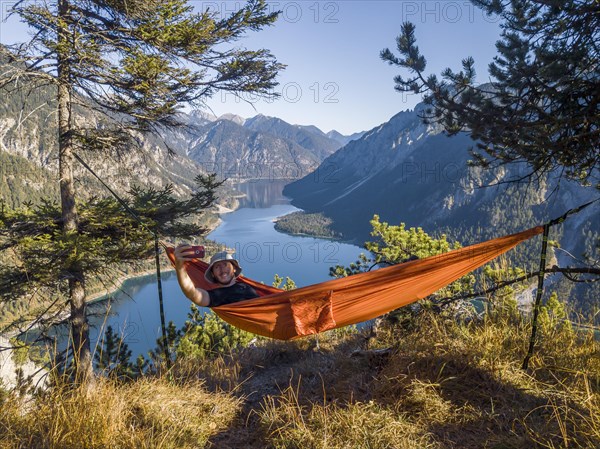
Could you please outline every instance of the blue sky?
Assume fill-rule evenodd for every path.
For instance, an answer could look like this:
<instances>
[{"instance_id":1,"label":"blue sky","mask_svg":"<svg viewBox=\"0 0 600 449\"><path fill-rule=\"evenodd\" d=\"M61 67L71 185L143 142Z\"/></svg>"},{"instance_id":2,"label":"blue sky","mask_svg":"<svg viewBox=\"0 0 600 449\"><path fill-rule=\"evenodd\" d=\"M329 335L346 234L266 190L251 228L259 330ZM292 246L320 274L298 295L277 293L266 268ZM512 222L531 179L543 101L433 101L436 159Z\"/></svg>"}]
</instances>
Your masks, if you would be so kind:
<instances>
[{"instance_id":1,"label":"blue sky","mask_svg":"<svg viewBox=\"0 0 600 449\"><path fill-rule=\"evenodd\" d=\"M500 33L497 18L488 17L466 0L394 1L368 1L364 0L324 1L271 1L269 6L283 11L274 27L250 35L239 43L249 48L267 48L288 67L280 76L280 86L277 90L283 97L271 104L253 99L254 111L250 105L238 101L231 95L218 95L207 103L217 115L230 111L246 118L260 113L281 118L291 123L307 125L312 123L325 131L335 129L345 134L370 129L386 121L401 110L412 109L421 99L414 95L401 94L395 91L393 78L399 71L380 60L379 53L385 46L395 50L395 39L404 20L416 24L417 43L428 62L428 70L439 74L445 67L460 68L462 58L474 56L479 82L488 81L487 66L495 54L495 43ZM211 2L223 11L242 2Z\"/></svg>"},{"instance_id":2,"label":"blue sky","mask_svg":"<svg viewBox=\"0 0 600 449\"><path fill-rule=\"evenodd\" d=\"M379 53L385 46L395 50L395 40L404 21L412 21L416 26L418 45L428 61L428 71L439 74L446 67L459 68L462 59L468 56L475 57L479 83L487 81L487 66L495 54L495 42L500 34L497 19L488 17L466 0L382 1L352 0L330 1L304 0L288 1L283 0L268 2L270 10L281 10L282 14L274 26L250 35L234 44L252 49L267 48L288 68L279 76L280 86L275 90L282 95L278 101L268 102L247 96L251 105L228 94L217 94L206 103L215 115L229 112L248 117L261 113L266 115L279 117L293 124L316 125L324 131L335 129L345 134L370 129L384 122L400 111L413 108L420 99L415 96L395 92L393 78L399 71L380 60ZM4 45L26 39L25 30L13 19L5 21L6 11L11 2L0 0L3 15L0 30L0 40ZM193 1L194 8L201 9L211 8L222 14L229 14L243 5L243 1Z\"/></svg>"}]
</instances>

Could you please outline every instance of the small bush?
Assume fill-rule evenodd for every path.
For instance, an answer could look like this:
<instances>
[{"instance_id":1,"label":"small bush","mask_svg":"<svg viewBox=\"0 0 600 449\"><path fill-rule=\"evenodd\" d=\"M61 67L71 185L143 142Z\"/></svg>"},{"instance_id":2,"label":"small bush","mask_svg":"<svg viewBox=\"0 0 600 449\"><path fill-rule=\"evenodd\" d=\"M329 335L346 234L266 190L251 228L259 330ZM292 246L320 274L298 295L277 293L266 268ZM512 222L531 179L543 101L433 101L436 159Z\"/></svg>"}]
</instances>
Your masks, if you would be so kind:
<instances>
[{"instance_id":1,"label":"small bush","mask_svg":"<svg viewBox=\"0 0 600 449\"><path fill-rule=\"evenodd\" d=\"M221 354L228 354L232 351L238 348L247 346L250 341L255 338L255 335L232 326L222 320L214 314L211 313L201 314L197 307L192 306L192 312L188 315L189 319L183 329L176 351L178 358L184 358L198 360L203 360L209 358L215 358Z\"/></svg>"}]
</instances>

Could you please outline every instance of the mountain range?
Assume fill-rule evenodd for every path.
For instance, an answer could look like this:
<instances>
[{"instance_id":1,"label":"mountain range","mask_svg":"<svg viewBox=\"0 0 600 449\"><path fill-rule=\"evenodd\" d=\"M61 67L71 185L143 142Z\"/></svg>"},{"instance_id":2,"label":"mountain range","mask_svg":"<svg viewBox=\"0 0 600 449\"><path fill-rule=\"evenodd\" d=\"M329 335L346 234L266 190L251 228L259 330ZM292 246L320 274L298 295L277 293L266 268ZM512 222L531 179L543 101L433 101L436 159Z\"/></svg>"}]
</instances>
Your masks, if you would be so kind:
<instances>
[{"instance_id":1,"label":"mountain range","mask_svg":"<svg viewBox=\"0 0 600 449\"><path fill-rule=\"evenodd\" d=\"M175 194L185 195L193 189L195 176L202 173L216 172L218 176L236 181L261 178L280 179L295 179L303 176L316 168L322 160L341 146L340 141L328 137L317 128L289 124L280 119L261 115L247 120L231 113L217 118L204 110L179 114L179 120L187 126L161 130L159 136L135 135L139 147L115 154L90 153L80 149L79 154L107 183L118 191L123 192L135 185L161 187L173 183ZM0 107L0 198L12 207L57 191L57 126L54 95L49 87L30 91L26 89L14 89L7 93ZM102 186L82 167L75 166L76 176L80 183L79 189L85 196L102 192ZM101 126L99 115L78 110L78 122L83 126L93 128ZM342 141L350 136L341 136Z\"/></svg>"},{"instance_id":2,"label":"mountain range","mask_svg":"<svg viewBox=\"0 0 600 449\"><path fill-rule=\"evenodd\" d=\"M391 224L405 223L409 226L419 226L434 234L447 233L451 238L466 244L540 224L598 196L597 190L549 175L527 184L505 183L521 176L527 168L517 164L495 170L485 170L469 166L469 148L475 145L466 134L448 138L438 127L423 124L419 116L422 105L414 110L400 112L388 121L366 132L346 137L335 131L325 133L314 126L292 125L278 118L260 115L247 119L231 114L217 117L203 111L182 112L179 119L188 126L163 131L159 137L138 136L139 149L116 155L95 154L82 151L81 155L108 184L122 192L134 185L161 187L169 183L174 185L176 194L186 195L193 187L193 178L200 173L216 172L220 177L240 181L252 179L296 179L283 191L300 208L310 212L320 212L333 220L335 230L358 244L370 239L370 219L376 214ZM0 198L11 207L57 191L57 127L51 90L43 89L32 92L13 90L0 105ZM573 262L567 254L593 254L600 231L600 204L596 203L555 230L552 238L560 241L564 251L555 251L556 258L567 265ZM98 194L104 188L79 166L76 173L83 194ZM95 114L80 112L78 121L91 128L100 126L100 119ZM535 260L533 244L521 252L525 261Z\"/></svg>"},{"instance_id":3,"label":"mountain range","mask_svg":"<svg viewBox=\"0 0 600 449\"><path fill-rule=\"evenodd\" d=\"M439 127L424 124L419 115L421 104L414 110L401 112L385 123L365 133L357 140L352 141L324 160L314 172L286 186L284 193L292 198L294 205L311 212L322 212L334 219L335 227L347 237L358 241L368 238L370 230L369 220L377 213L384 220L393 223L405 222L408 226L420 226L431 232L440 229L478 228L477 238L484 238L538 224L551 217L560 215L569 208L597 197L598 191L551 175L530 183L508 183L526 173L527 167L516 164L492 171L469 166L470 150L475 144L466 133L448 138ZM591 219L599 216L600 204L596 204L580 215Z\"/></svg>"},{"instance_id":4,"label":"mountain range","mask_svg":"<svg viewBox=\"0 0 600 449\"><path fill-rule=\"evenodd\" d=\"M598 189L562 179L555 172L528 182L511 182L528 173L526 165L514 164L489 171L469 165L470 149L476 144L465 134L447 138L440 127L424 124L420 117L423 105L418 105L415 110L400 112L387 122L368 131L357 140L352 141L324 160L314 172L286 186L283 193L292 199L292 204L310 213L321 213L333 220L332 229L358 245L372 239L370 221L376 213L381 221L394 225L404 223L409 227L420 227L430 234L437 235L445 234L464 245L533 227L560 216L570 209L599 197ZM563 266L576 265L587 255L598 258L600 235L600 202L596 202L559 226L553 227L551 238L561 245L554 250L552 262ZM535 240L516 249L512 261L533 271L539 262L539 241ZM595 289L582 289L577 295L591 307L600 293L597 285ZM574 284L559 281L556 285L567 297Z\"/></svg>"},{"instance_id":5,"label":"mountain range","mask_svg":"<svg viewBox=\"0 0 600 449\"><path fill-rule=\"evenodd\" d=\"M310 131L302 127L292 125L280 119L260 115L243 121L231 116L217 119L198 128L195 135L190 142L190 147L186 155L200 165L205 171L218 173L221 177L235 180L260 179L297 179L313 171L325 157L329 156L341 146L338 142L314 131Z\"/></svg>"}]
</instances>

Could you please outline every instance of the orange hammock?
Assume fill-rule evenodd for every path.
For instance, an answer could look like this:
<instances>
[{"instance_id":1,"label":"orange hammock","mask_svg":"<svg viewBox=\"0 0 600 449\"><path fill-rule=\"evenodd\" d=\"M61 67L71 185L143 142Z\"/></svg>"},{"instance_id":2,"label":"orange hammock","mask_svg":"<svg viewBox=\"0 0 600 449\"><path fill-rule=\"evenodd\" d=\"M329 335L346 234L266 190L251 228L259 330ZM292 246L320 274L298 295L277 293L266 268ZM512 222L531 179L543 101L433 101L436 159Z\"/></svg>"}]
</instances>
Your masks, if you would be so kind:
<instances>
[{"instance_id":1,"label":"orange hammock","mask_svg":"<svg viewBox=\"0 0 600 449\"><path fill-rule=\"evenodd\" d=\"M276 339L288 340L369 320L424 298L511 249L521 242L543 232L543 225L522 232L494 239L438 255L304 287L289 291L285 291L259 283L241 275L238 281L252 286L261 297L211 309L222 319L237 327L253 333ZM186 262L186 270L196 286L208 290L217 287L204 280L204 272L209 265L199 260ZM168 248L167 253L173 263L174 259L172 248Z\"/></svg>"}]
</instances>

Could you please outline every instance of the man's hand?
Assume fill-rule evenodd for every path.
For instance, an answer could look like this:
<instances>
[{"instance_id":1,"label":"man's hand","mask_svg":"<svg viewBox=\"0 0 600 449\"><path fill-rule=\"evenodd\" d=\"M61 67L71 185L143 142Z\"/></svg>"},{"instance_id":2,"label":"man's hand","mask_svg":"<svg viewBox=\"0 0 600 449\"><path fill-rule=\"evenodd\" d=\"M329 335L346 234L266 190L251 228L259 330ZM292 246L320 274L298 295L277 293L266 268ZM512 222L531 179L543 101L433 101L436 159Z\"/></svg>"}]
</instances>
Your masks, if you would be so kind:
<instances>
[{"instance_id":1,"label":"man's hand","mask_svg":"<svg viewBox=\"0 0 600 449\"><path fill-rule=\"evenodd\" d=\"M183 244L176 247L174 251L175 265L177 270L183 268L185 260L189 260L189 256L193 255L193 250L191 245L187 244Z\"/></svg>"},{"instance_id":2,"label":"man's hand","mask_svg":"<svg viewBox=\"0 0 600 449\"><path fill-rule=\"evenodd\" d=\"M195 255L192 246L185 244L177 246L174 251L175 261L175 267L179 284L185 296L197 305L205 307L210 304L210 300L208 292L200 288L196 288L184 268L185 262L186 260L190 261L189 256Z\"/></svg>"}]
</instances>

